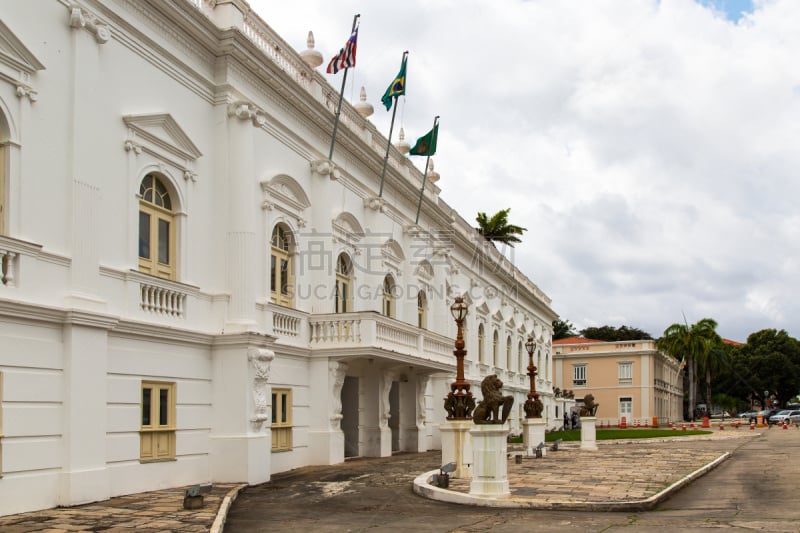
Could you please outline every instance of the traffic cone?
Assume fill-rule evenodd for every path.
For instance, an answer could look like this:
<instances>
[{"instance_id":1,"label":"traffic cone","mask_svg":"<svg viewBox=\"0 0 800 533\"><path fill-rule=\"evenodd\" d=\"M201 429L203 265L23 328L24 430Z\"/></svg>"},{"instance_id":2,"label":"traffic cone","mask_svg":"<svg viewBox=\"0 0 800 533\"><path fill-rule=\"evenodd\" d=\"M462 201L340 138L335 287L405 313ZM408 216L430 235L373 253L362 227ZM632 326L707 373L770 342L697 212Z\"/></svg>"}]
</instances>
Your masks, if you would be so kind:
<instances>
[{"instance_id":1,"label":"traffic cone","mask_svg":"<svg viewBox=\"0 0 800 533\"><path fill-rule=\"evenodd\" d=\"M694 430L695 428L696 430L696 426L694 422L693 421L690 425L690 428Z\"/></svg>"},{"instance_id":2,"label":"traffic cone","mask_svg":"<svg viewBox=\"0 0 800 533\"><path fill-rule=\"evenodd\" d=\"M682 426L682 431L686 431L687 428L685 423L683 423Z\"/></svg>"},{"instance_id":3,"label":"traffic cone","mask_svg":"<svg viewBox=\"0 0 800 533\"><path fill-rule=\"evenodd\" d=\"M671 428L673 431L677 430L677 428L675 423L673 423L671 424Z\"/></svg>"},{"instance_id":4,"label":"traffic cone","mask_svg":"<svg viewBox=\"0 0 800 533\"><path fill-rule=\"evenodd\" d=\"M784 420L783 425L783 429L786 430L788 429L788 426L786 420Z\"/></svg>"},{"instance_id":5,"label":"traffic cone","mask_svg":"<svg viewBox=\"0 0 800 533\"><path fill-rule=\"evenodd\" d=\"M724 430L724 426L723 422L720 422L719 427L720 431Z\"/></svg>"},{"instance_id":6,"label":"traffic cone","mask_svg":"<svg viewBox=\"0 0 800 533\"><path fill-rule=\"evenodd\" d=\"M754 430L755 426L755 424L756 423L752 422L750 424L750 430Z\"/></svg>"},{"instance_id":7,"label":"traffic cone","mask_svg":"<svg viewBox=\"0 0 800 533\"><path fill-rule=\"evenodd\" d=\"M649 427L648 422L649 421L645 420L645 424L644 427L647 428Z\"/></svg>"}]
</instances>

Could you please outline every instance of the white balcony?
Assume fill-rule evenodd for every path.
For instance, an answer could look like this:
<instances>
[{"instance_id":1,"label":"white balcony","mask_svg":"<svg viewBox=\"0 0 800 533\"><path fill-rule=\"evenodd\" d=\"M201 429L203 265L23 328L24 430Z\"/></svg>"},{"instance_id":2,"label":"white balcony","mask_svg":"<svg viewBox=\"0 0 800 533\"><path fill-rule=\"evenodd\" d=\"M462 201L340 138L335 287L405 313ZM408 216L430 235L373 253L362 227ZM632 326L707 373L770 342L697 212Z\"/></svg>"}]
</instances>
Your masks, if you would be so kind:
<instances>
[{"instance_id":1,"label":"white balcony","mask_svg":"<svg viewBox=\"0 0 800 533\"><path fill-rule=\"evenodd\" d=\"M416 359L421 363L425 362L432 363L441 368L455 366L455 359L452 354L454 343L453 339L384 316L376 312L313 315L309 317L308 322L310 345L313 350L333 350L339 348L373 348L379 351L390 352L395 355L406 356L407 360Z\"/></svg>"}]
</instances>

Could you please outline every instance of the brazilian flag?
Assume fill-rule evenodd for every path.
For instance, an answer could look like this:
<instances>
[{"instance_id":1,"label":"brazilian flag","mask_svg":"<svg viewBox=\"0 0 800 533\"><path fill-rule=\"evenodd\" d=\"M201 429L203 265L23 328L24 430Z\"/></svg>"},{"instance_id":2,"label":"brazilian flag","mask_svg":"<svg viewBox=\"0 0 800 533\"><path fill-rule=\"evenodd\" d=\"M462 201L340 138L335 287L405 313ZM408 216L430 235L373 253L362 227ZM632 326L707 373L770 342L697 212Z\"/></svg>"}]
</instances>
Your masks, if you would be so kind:
<instances>
[{"instance_id":1,"label":"brazilian flag","mask_svg":"<svg viewBox=\"0 0 800 533\"><path fill-rule=\"evenodd\" d=\"M391 109L393 100L393 98L405 94L406 78L406 72L407 54L404 54L400 70L395 78L387 88L381 100L387 111Z\"/></svg>"},{"instance_id":2,"label":"brazilian flag","mask_svg":"<svg viewBox=\"0 0 800 533\"><path fill-rule=\"evenodd\" d=\"M414 146L409 153L410 155L431 156L435 155L438 133L438 122L432 130L422 137L417 140Z\"/></svg>"}]
</instances>

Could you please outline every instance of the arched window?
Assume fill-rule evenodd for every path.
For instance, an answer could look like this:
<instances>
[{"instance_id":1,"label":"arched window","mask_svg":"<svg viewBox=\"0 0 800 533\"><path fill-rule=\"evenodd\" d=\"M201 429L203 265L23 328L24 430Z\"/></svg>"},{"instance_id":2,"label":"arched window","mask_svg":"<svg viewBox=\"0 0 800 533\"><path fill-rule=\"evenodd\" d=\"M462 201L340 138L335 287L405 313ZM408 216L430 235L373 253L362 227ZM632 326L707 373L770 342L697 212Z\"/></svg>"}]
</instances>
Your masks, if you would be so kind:
<instances>
[{"instance_id":1,"label":"arched window","mask_svg":"<svg viewBox=\"0 0 800 533\"><path fill-rule=\"evenodd\" d=\"M154 173L150 173L145 176L140 186L139 217L139 270L146 273L172 280L176 279L175 254L175 215L169 193L161 177Z\"/></svg>"},{"instance_id":2,"label":"arched window","mask_svg":"<svg viewBox=\"0 0 800 533\"><path fill-rule=\"evenodd\" d=\"M518 353L518 361L519 373L524 374L527 364L527 357L523 353L523 345L522 341L519 341L518 346L517 355Z\"/></svg>"},{"instance_id":3,"label":"arched window","mask_svg":"<svg viewBox=\"0 0 800 533\"><path fill-rule=\"evenodd\" d=\"M506 353L507 359L506 363L506 368L509 372L513 369L512 362L512 340L510 336L508 336L506 346Z\"/></svg>"},{"instance_id":4,"label":"arched window","mask_svg":"<svg viewBox=\"0 0 800 533\"><path fill-rule=\"evenodd\" d=\"M394 293L395 290L394 281L391 275L387 274L384 279L383 286L383 301L382 312L386 317L395 318L395 307L396 309Z\"/></svg>"},{"instance_id":5,"label":"arched window","mask_svg":"<svg viewBox=\"0 0 800 533\"><path fill-rule=\"evenodd\" d=\"M482 323L479 323L478 328L478 356L480 364L485 362L484 347L485 342L484 327Z\"/></svg>"},{"instance_id":6,"label":"arched window","mask_svg":"<svg viewBox=\"0 0 800 533\"><path fill-rule=\"evenodd\" d=\"M271 302L288 307L293 307L293 288L291 283L292 275L292 263L290 251L291 239L291 234L286 226L279 224L274 227L271 238L270 290L271 292Z\"/></svg>"},{"instance_id":7,"label":"arched window","mask_svg":"<svg viewBox=\"0 0 800 533\"><path fill-rule=\"evenodd\" d=\"M499 356L498 352L499 336L497 330L494 330L493 337L493 364L495 367L499 366Z\"/></svg>"},{"instance_id":8,"label":"arched window","mask_svg":"<svg viewBox=\"0 0 800 533\"><path fill-rule=\"evenodd\" d=\"M5 172L6 150L8 145L7 140L3 134L1 127L0 130L0 235L6 235L6 229L5 221L6 215L6 194L5 189L6 185ZM2 281L2 265L0 265L0 284ZM0 126L2 125L3 117L4 116L0 115Z\"/></svg>"},{"instance_id":9,"label":"arched window","mask_svg":"<svg viewBox=\"0 0 800 533\"><path fill-rule=\"evenodd\" d=\"M350 259L344 252L338 256L336 270L335 307L335 313L345 313L352 310L352 267Z\"/></svg>"},{"instance_id":10,"label":"arched window","mask_svg":"<svg viewBox=\"0 0 800 533\"><path fill-rule=\"evenodd\" d=\"M427 306L426 295L424 291L420 290L417 297L417 305L418 327L424 330L427 326L427 322L426 311Z\"/></svg>"}]
</instances>

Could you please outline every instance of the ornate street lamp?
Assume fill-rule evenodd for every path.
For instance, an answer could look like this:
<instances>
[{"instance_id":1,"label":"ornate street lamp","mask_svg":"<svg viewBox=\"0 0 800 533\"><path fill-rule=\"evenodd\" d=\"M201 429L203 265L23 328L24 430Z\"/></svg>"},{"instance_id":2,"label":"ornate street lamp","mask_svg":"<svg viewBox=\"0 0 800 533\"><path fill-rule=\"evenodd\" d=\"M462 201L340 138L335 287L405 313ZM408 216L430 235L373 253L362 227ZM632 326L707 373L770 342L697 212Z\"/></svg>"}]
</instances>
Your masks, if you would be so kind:
<instances>
[{"instance_id":1,"label":"ornate street lamp","mask_svg":"<svg viewBox=\"0 0 800 533\"><path fill-rule=\"evenodd\" d=\"M535 345L532 337L529 337L525 345L527 351L529 356L529 364L527 368L530 381L530 391L525 402L524 407L526 418L542 418L543 405L535 388L535 378L537 374L537 369L533 362L533 352Z\"/></svg>"},{"instance_id":2,"label":"ornate street lamp","mask_svg":"<svg viewBox=\"0 0 800 533\"><path fill-rule=\"evenodd\" d=\"M464 358L467 354L463 337L463 324L467 314L468 307L461 297L456 297L454 303L450 306L451 313L457 324L457 334L454 353L457 361L457 374L456 379L451 385L451 390L445 399L445 408L448 420L470 420L475 403L470 390L470 384L464 379Z\"/></svg>"}]
</instances>

